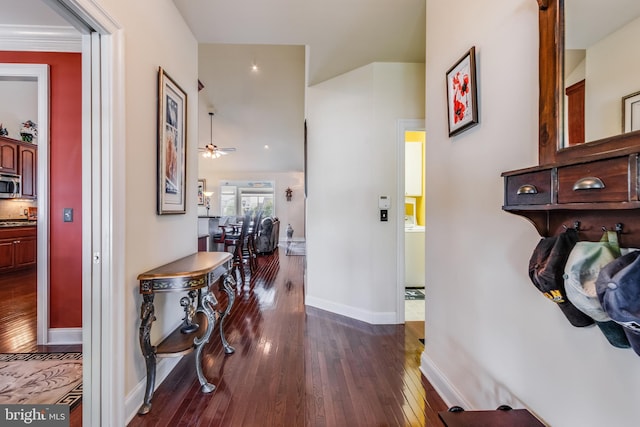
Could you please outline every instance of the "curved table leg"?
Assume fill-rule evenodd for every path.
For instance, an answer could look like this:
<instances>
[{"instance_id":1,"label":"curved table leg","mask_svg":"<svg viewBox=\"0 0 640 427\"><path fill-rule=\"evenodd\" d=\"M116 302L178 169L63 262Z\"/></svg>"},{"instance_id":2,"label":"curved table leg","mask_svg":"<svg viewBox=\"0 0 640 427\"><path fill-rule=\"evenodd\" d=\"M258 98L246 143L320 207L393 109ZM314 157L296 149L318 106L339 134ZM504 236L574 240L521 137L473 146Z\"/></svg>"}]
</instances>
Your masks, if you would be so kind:
<instances>
[{"instance_id":1,"label":"curved table leg","mask_svg":"<svg viewBox=\"0 0 640 427\"><path fill-rule=\"evenodd\" d=\"M201 391L205 393L209 393L215 390L215 385L209 383L203 373L202 366L202 350L204 345L208 342L214 327L216 319L215 313L212 307L215 307L218 303L214 295L210 292L208 287L206 287L201 290L201 299L196 312L203 312L207 319L207 325L205 333L201 338L197 337L194 340L194 344L196 348L196 355L195 359L197 376L201 386Z\"/></svg>"},{"instance_id":2,"label":"curved table leg","mask_svg":"<svg viewBox=\"0 0 640 427\"><path fill-rule=\"evenodd\" d=\"M145 359L146 369L146 387L144 401L138 412L140 414L145 414L149 412L151 408L151 400L154 392L156 368L156 355L155 348L150 343L150 332L152 323L156 320L154 313L155 311L153 303L154 299L154 294L145 294L143 297L143 302L141 306L141 324L139 330L139 340L142 353Z\"/></svg>"},{"instance_id":3,"label":"curved table leg","mask_svg":"<svg viewBox=\"0 0 640 427\"><path fill-rule=\"evenodd\" d=\"M220 316L219 329L221 340L224 350L225 354L231 354L235 352L235 349L230 345L226 339L224 332L224 321L227 316L230 312L234 303L235 299L236 282L234 278L229 274L225 274L222 280L221 285L222 290L227 294L228 298L228 303L226 308L223 313L218 312Z\"/></svg>"}]
</instances>

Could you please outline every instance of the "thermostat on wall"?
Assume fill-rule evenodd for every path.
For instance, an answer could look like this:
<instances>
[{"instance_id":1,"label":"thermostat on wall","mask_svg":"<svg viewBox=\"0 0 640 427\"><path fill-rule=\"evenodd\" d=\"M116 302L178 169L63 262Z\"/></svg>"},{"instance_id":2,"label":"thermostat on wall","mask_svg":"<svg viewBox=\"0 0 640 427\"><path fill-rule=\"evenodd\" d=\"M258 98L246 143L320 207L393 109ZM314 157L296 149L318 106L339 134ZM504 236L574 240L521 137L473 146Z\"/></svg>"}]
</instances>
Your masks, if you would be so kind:
<instances>
[{"instance_id":1,"label":"thermostat on wall","mask_svg":"<svg viewBox=\"0 0 640 427\"><path fill-rule=\"evenodd\" d=\"M390 198L387 196L379 196L379 209L389 209L390 207Z\"/></svg>"}]
</instances>

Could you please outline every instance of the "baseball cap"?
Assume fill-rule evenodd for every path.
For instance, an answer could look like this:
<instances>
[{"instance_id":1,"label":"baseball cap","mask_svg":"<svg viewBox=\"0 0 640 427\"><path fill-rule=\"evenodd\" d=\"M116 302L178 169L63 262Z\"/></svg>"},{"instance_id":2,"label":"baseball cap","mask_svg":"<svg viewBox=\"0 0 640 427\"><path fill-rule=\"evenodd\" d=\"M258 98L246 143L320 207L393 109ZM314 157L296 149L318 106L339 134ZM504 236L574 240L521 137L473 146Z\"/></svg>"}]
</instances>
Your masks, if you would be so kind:
<instances>
[{"instance_id":1,"label":"baseball cap","mask_svg":"<svg viewBox=\"0 0 640 427\"><path fill-rule=\"evenodd\" d=\"M567 260L564 277L566 295L575 307L593 319L598 327L611 345L620 348L629 348L630 344L622 326L613 321L604 310L596 294L596 280L601 270L608 264L616 259L620 253L617 243L617 238L613 243L604 239L598 242L583 241L576 243Z\"/></svg>"},{"instance_id":2,"label":"baseball cap","mask_svg":"<svg viewBox=\"0 0 640 427\"><path fill-rule=\"evenodd\" d=\"M640 251L634 251L618 258L605 266L600 272L596 282L596 292L600 303L610 318L622 326L631 347L640 356Z\"/></svg>"},{"instance_id":3,"label":"baseball cap","mask_svg":"<svg viewBox=\"0 0 640 427\"><path fill-rule=\"evenodd\" d=\"M542 238L537 245L530 259L529 266L529 276L534 285L548 298L556 304L571 324L576 327L583 327L593 325L595 321L573 305L566 296L563 274L565 265L570 252L578 241L578 235L576 230L571 228L555 236Z\"/></svg>"}]
</instances>

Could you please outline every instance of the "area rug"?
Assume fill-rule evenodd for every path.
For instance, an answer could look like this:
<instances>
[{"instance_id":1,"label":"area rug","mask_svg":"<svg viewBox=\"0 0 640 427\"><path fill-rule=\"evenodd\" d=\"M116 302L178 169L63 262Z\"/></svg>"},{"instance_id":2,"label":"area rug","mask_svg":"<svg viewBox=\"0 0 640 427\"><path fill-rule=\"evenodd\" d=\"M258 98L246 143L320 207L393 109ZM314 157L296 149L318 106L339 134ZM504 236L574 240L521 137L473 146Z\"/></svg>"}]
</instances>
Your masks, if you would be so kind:
<instances>
[{"instance_id":1,"label":"area rug","mask_svg":"<svg viewBox=\"0 0 640 427\"><path fill-rule=\"evenodd\" d=\"M306 247L305 242L295 241L286 244L286 252L285 250L286 255L291 256L305 256L306 254Z\"/></svg>"},{"instance_id":2,"label":"area rug","mask_svg":"<svg viewBox=\"0 0 640 427\"><path fill-rule=\"evenodd\" d=\"M425 299L425 295L423 290L406 288L405 291L405 300L423 300Z\"/></svg>"},{"instance_id":3,"label":"area rug","mask_svg":"<svg viewBox=\"0 0 640 427\"><path fill-rule=\"evenodd\" d=\"M71 409L82 400L82 353L74 352L64 353L34 353L0 354L0 404L67 404Z\"/></svg>"}]
</instances>

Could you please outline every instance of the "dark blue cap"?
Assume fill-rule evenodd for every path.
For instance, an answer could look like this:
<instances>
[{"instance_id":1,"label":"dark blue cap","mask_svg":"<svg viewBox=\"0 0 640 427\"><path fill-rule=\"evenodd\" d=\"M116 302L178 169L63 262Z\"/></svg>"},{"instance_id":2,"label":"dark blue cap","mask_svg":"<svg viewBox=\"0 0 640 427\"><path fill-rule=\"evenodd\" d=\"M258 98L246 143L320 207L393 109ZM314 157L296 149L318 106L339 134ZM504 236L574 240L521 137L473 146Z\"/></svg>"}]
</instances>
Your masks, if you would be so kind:
<instances>
[{"instance_id":1,"label":"dark blue cap","mask_svg":"<svg viewBox=\"0 0 640 427\"><path fill-rule=\"evenodd\" d=\"M633 350L640 356L640 251L633 251L616 259L604 267L600 272L596 282L596 290L598 298L603 308L612 320L624 327L624 331Z\"/></svg>"}]
</instances>

